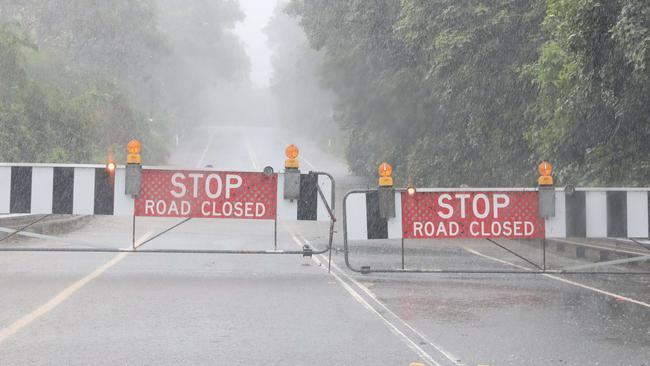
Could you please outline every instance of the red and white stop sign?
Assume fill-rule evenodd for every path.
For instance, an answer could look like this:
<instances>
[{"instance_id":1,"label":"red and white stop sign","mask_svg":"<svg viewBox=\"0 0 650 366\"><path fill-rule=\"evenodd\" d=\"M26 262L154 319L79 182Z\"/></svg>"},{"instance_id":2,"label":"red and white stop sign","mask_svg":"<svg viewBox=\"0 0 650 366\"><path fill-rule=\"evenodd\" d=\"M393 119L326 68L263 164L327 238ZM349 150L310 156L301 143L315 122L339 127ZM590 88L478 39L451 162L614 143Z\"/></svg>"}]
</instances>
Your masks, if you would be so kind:
<instances>
[{"instance_id":1,"label":"red and white stop sign","mask_svg":"<svg viewBox=\"0 0 650 366\"><path fill-rule=\"evenodd\" d=\"M277 202L277 174L267 176L262 173L240 172L192 171L182 171L146 169L142 171L142 187L141 194L135 201L135 216L164 217L223 218L250 219L272 219L276 218Z\"/></svg>"},{"instance_id":2,"label":"red and white stop sign","mask_svg":"<svg viewBox=\"0 0 650 366\"><path fill-rule=\"evenodd\" d=\"M411 196L406 193L402 193L402 225L404 238L508 238L512 239L535 238L544 238L544 220L539 216L538 192L510 191L488 191L480 192L470 191L468 192L418 192Z\"/></svg>"}]
</instances>

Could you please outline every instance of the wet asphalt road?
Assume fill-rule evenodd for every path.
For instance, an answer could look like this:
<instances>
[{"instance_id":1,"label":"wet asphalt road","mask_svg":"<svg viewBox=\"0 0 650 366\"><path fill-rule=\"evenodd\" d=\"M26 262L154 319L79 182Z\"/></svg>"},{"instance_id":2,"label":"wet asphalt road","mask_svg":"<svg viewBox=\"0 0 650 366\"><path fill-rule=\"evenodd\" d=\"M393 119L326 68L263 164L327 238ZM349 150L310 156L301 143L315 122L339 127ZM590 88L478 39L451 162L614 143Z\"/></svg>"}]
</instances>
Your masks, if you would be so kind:
<instances>
[{"instance_id":1,"label":"wet asphalt road","mask_svg":"<svg viewBox=\"0 0 650 366\"><path fill-rule=\"evenodd\" d=\"M407 365L411 362L446 365L650 365L650 276L591 275L567 276L480 274L437 274L433 275L381 274L360 275L347 270L341 250L334 251L332 273L327 274L327 256L317 256L312 260L294 256L174 254L0 253L0 365L85 365L89 364L154 365L200 364L230 365ZM260 128L204 129L200 135L177 148L170 164L195 168L210 164L222 170L261 170L266 164L281 168L286 139L273 130ZM269 222L195 220L145 245L149 248L273 249L273 226ZM487 243L463 241L407 242L405 261L408 268L524 269L531 265ZM130 219L103 217L57 241L26 240L10 245L31 246L64 246L129 247L131 234ZM397 267L402 263L398 242L351 243L350 261L354 266ZM326 244L327 224L287 222L279 225L279 248L295 249L307 242L318 248ZM361 183L347 176L345 165L306 142L291 139L301 147L303 170L325 170L335 175L341 191ZM177 221L169 219L138 219L137 238L146 238ZM538 246L506 243L535 261L540 260ZM547 264L559 266L580 260L549 251ZM340 232L334 246L341 248Z\"/></svg>"}]
</instances>

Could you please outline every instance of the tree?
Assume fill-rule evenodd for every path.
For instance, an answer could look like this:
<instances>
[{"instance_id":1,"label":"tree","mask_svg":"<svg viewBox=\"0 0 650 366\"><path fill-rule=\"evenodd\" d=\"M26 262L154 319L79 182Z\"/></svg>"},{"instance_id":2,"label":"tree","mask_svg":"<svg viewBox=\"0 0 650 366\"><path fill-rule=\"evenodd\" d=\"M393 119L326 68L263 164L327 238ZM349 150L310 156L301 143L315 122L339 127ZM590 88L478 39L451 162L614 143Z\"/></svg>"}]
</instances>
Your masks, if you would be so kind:
<instances>
[{"instance_id":1,"label":"tree","mask_svg":"<svg viewBox=\"0 0 650 366\"><path fill-rule=\"evenodd\" d=\"M385 0L372 2L358 1L294 1L292 11L299 16L313 47L326 50L325 63L321 72L325 82L338 96L337 112L341 117L344 128L351 134L348 157L354 171L363 174L373 174L377 163L385 159L392 160L403 179L410 178L421 184L456 185L463 183L488 185L524 182L529 173L533 157L523 137L526 130L523 118L526 103L535 97L535 88L519 76L519 67L535 60L537 47L541 42L539 26L543 18L543 7L534 3L502 1L456 1Z\"/></svg>"},{"instance_id":2,"label":"tree","mask_svg":"<svg viewBox=\"0 0 650 366\"><path fill-rule=\"evenodd\" d=\"M551 38L543 45L540 59L529 69L540 90L540 98L530 109L535 121L527 138L539 153L557 161L559 175L566 181L578 184L647 184L650 180L650 147L647 142L650 136L650 3L637 0L582 0L578 1L550 0L544 25Z\"/></svg>"},{"instance_id":3,"label":"tree","mask_svg":"<svg viewBox=\"0 0 650 366\"><path fill-rule=\"evenodd\" d=\"M211 116L216 104L210 94L221 81L239 80L247 67L245 53L230 30L242 16L235 1L126 0L106 1L94 0L6 0L0 4L0 92L0 119L3 140L0 144L0 158L7 161L48 162L104 162L108 153L115 152L119 161L128 139L139 138L143 143L143 153L149 163L163 163L170 145L170 130L193 125L190 121L203 121Z\"/></svg>"}]
</instances>

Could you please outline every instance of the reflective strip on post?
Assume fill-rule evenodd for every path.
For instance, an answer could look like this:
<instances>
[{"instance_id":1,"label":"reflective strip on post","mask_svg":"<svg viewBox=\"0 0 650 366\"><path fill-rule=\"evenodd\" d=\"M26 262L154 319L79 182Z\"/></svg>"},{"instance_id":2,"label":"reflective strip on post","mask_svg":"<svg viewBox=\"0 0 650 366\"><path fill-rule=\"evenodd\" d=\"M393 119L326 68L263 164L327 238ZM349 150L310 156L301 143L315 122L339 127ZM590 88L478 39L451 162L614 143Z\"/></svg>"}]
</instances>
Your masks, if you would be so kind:
<instances>
[{"instance_id":1,"label":"reflective strip on post","mask_svg":"<svg viewBox=\"0 0 650 366\"><path fill-rule=\"evenodd\" d=\"M628 192L626 197L627 201L627 236L633 238L647 238L649 235L649 219L648 208L649 196L648 192Z\"/></svg>"},{"instance_id":2,"label":"reflective strip on post","mask_svg":"<svg viewBox=\"0 0 650 366\"><path fill-rule=\"evenodd\" d=\"M52 168L42 167L34 167L32 170L32 184L31 201L32 203L30 212L34 214L47 214L52 213L53 205L53 186L54 172Z\"/></svg>"},{"instance_id":3,"label":"reflective strip on post","mask_svg":"<svg viewBox=\"0 0 650 366\"><path fill-rule=\"evenodd\" d=\"M377 190L368 192L352 193L347 196L346 205L346 218L347 235L349 240L391 239L399 239L403 237L402 226L402 193L393 192L395 211L395 217L387 219L381 217L379 206L379 198Z\"/></svg>"},{"instance_id":4,"label":"reflective strip on post","mask_svg":"<svg viewBox=\"0 0 650 366\"><path fill-rule=\"evenodd\" d=\"M0 213L10 213L10 204L11 182L11 167L7 166L2 166L0 169Z\"/></svg>"}]
</instances>

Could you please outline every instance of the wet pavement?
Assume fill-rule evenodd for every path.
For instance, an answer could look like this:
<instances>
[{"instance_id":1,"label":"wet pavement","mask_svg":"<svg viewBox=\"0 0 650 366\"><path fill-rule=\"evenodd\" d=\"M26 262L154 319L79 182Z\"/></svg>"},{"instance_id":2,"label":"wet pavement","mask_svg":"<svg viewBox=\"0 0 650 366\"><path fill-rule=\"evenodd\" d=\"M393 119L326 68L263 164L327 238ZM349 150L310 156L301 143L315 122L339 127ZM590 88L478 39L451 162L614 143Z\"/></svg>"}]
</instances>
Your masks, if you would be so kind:
<instances>
[{"instance_id":1,"label":"wet pavement","mask_svg":"<svg viewBox=\"0 0 650 366\"><path fill-rule=\"evenodd\" d=\"M346 269L338 224L331 273L327 274L327 254L310 258L276 255L24 253L0 253L0 365L117 364L149 365L203 364L244 365L407 365L411 362L446 365L650 365L650 275L430 274L359 274ZM196 168L210 164L221 170L261 170L266 164L281 168L284 158L282 152L288 139L270 128L232 128L206 129L199 136L178 146L170 164ZM535 266L485 241L409 241L405 242L405 268L508 270L527 272ZM148 244L145 248L222 249L273 249L273 224L268 222L193 220ZM27 246L128 248L131 244L131 223L129 218L97 217L83 228L52 241L29 239L11 245ZM350 262L354 267L401 268L401 241L351 242ZM345 190L361 181L348 176L344 163L323 153L318 147L292 138L302 148L303 170L327 170L337 177L339 201ZM326 245L327 223L280 223L278 248L294 250L307 242L317 249ZM177 222L172 219L138 219L136 236L142 240ZM539 243L501 243L539 265L543 262ZM546 262L550 269L589 261L552 250L547 251Z\"/></svg>"}]
</instances>

